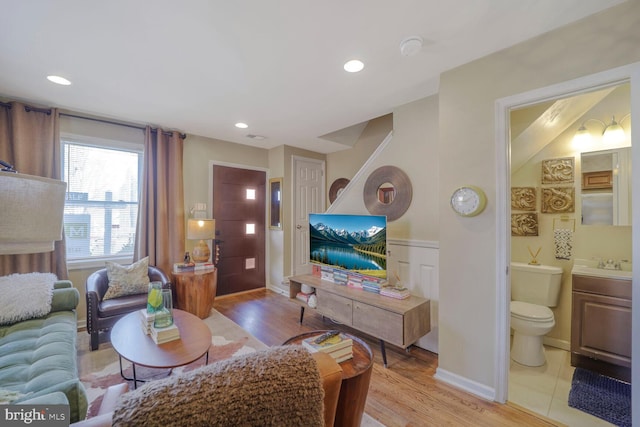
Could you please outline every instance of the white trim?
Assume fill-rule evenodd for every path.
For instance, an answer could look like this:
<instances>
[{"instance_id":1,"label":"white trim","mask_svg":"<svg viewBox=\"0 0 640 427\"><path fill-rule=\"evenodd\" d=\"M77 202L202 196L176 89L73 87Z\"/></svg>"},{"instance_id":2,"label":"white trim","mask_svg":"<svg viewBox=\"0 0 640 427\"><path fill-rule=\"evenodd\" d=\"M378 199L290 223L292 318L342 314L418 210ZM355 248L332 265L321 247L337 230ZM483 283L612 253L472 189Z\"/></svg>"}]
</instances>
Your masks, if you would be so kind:
<instances>
[{"instance_id":1,"label":"white trim","mask_svg":"<svg viewBox=\"0 0 640 427\"><path fill-rule=\"evenodd\" d=\"M393 239L389 238L387 241L387 244L390 245L407 246L425 248L435 249L439 249L439 241L416 240L410 239Z\"/></svg>"},{"instance_id":2,"label":"white trim","mask_svg":"<svg viewBox=\"0 0 640 427\"><path fill-rule=\"evenodd\" d=\"M117 140L85 135L66 132L60 132L60 142L68 142L76 144L99 148L110 149L116 149L120 151L129 151L139 153L143 153L144 149L144 141L140 142L136 142Z\"/></svg>"},{"instance_id":3,"label":"white trim","mask_svg":"<svg viewBox=\"0 0 640 427\"><path fill-rule=\"evenodd\" d=\"M566 351L570 351L570 342L565 340L562 340L550 337L544 336L543 339L543 343L544 345L552 347L561 349Z\"/></svg>"},{"instance_id":4,"label":"white trim","mask_svg":"<svg viewBox=\"0 0 640 427\"><path fill-rule=\"evenodd\" d=\"M86 319L82 319L77 321L77 329L78 331L81 329L86 329L87 322Z\"/></svg>"},{"instance_id":5,"label":"white trim","mask_svg":"<svg viewBox=\"0 0 640 427\"><path fill-rule=\"evenodd\" d=\"M434 376L438 380L442 381L455 387L463 390L490 401L495 400L495 389L474 381L438 367Z\"/></svg>"},{"instance_id":6,"label":"white trim","mask_svg":"<svg viewBox=\"0 0 640 427\"><path fill-rule=\"evenodd\" d=\"M570 96L631 81L632 94L631 98L632 126L640 127L640 113L640 62L631 64L583 77L497 100L495 106L495 132L497 157L496 196L496 227L498 235L496 248L496 329L494 333L496 338L495 383L495 400L504 404L507 398L509 362L509 300L510 292L508 268L510 261L510 232L508 232L510 223L510 206L507 199L510 180L510 166L509 113L511 109L535 104L556 98ZM634 287L632 325L640 325L640 287ZM632 226L633 238L633 262L640 262L640 225ZM632 371L640 369L640 340L632 338ZM635 212L640 211L640 186L634 186L632 197ZM632 406L640 406L640 384L634 381L633 399ZM633 162L640 162L640 143L636 142L632 147ZM640 182L640 168L633 168L633 182ZM637 268L634 272L634 281L640 280L640 272Z\"/></svg>"},{"instance_id":7,"label":"white trim","mask_svg":"<svg viewBox=\"0 0 640 427\"><path fill-rule=\"evenodd\" d=\"M105 268L105 262L108 261L114 262L123 265L128 265L133 263L133 254L125 256L101 257L97 257L89 259L67 259L67 267L69 271L86 269L93 268Z\"/></svg>"},{"instance_id":8,"label":"white trim","mask_svg":"<svg viewBox=\"0 0 640 427\"><path fill-rule=\"evenodd\" d=\"M271 284L269 284L266 288L280 295L284 296L288 298L289 296L286 290L284 289Z\"/></svg>"},{"instance_id":9,"label":"white trim","mask_svg":"<svg viewBox=\"0 0 640 427\"><path fill-rule=\"evenodd\" d=\"M326 211L326 213L332 213L339 205L338 201L341 199L342 194L348 194L348 191L353 184L360 181L360 179L365 177L365 174L369 172L370 166L376 161L378 157L383 151L393 138L393 130L391 130L385 138L379 145L376 149L369 157L367 160L360 168L344 189L342 193L337 198L329 207Z\"/></svg>"}]
</instances>

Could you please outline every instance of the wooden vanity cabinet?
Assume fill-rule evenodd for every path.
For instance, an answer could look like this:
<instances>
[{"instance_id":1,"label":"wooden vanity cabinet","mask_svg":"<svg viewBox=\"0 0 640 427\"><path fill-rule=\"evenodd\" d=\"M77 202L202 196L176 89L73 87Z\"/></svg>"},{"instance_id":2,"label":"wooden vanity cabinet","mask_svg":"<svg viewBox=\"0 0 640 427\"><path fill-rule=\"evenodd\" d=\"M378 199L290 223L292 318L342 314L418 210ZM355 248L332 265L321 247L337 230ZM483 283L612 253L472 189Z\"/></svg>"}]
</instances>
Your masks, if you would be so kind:
<instances>
[{"instance_id":1,"label":"wooden vanity cabinet","mask_svg":"<svg viewBox=\"0 0 640 427\"><path fill-rule=\"evenodd\" d=\"M574 274L572 278L572 317L571 340L571 362L573 366L582 367L607 375L627 381L631 380L631 308L632 304L631 295L632 288L631 281L578 275Z\"/></svg>"}]
</instances>

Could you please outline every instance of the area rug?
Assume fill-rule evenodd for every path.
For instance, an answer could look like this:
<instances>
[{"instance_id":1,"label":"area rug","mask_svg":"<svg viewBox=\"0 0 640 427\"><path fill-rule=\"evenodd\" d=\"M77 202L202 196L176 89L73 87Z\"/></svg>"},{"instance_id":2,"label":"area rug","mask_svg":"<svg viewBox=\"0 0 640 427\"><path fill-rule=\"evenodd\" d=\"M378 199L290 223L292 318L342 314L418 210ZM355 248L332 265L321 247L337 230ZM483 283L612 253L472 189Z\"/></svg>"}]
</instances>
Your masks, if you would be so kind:
<instances>
[{"instance_id":1,"label":"area rug","mask_svg":"<svg viewBox=\"0 0 640 427\"><path fill-rule=\"evenodd\" d=\"M100 406L105 391L109 386L126 382L120 375L118 356L109 343L102 343L98 350L90 351L89 334L85 331L80 331L78 335L78 359L80 379L85 387L88 395L89 407L87 417L95 416ZM210 316L203 320L212 331L212 345L209 352L209 363L214 363L221 360L267 348L267 346L234 322L212 308ZM204 357L191 364L171 371L164 369L157 369L137 367L136 371L138 378L149 380L165 377L169 375L192 370L204 365ZM385 426L365 413L360 427L383 427ZM131 366L127 361L123 361L125 376L132 377ZM132 390L134 385L129 381L129 385Z\"/></svg>"},{"instance_id":2,"label":"area rug","mask_svg":"<svg viewBox=\"0 0 640 427\"><path fill-rule=\"evenodd\" d=\"M609 422L618 426L631 426L631 385L627 383L580 368L576 368L573 376L571 389L569 395L568 402L569 406L590 414Z\"/></svg>"}]
</instances>

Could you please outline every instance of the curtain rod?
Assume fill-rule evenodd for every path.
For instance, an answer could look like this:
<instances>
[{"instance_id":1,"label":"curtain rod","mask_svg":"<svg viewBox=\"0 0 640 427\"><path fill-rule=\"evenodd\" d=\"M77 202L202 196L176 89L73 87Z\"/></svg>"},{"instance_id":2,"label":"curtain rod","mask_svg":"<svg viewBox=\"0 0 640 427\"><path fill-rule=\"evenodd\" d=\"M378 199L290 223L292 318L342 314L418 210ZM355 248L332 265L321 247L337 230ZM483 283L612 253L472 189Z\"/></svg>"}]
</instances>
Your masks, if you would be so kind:
<instances>
[{"instance_id":1,"label":"curtain rod","mask_svg":"<svg viewBox=\"0 0 640 427\"><path fill-rule=\"evenodd\" d=\"M107 120L82 116L69 113L60 113L61 116L64 116L81 119L94 121L109 124L127 127L141 130L145 131L146 127L137 125L134 125ZM50 115L52 110L50 109L38 108L25 105L25 111L29 112L33 111L43 113ZM0 102L0 107L4 107L9 109L13 108L12 107L11 103ZM166 136L170 136L174 133L170 131L161 131ZM179 133L180 139L186 139L187 135L184 133ZM157 132L158 129L151 128L151 132Z\"/></svg>"},{"instance_id":2,"label":"curtain rod","mask_svg":"<svg viewBox=\"0 0 640 427\"><path fill-rule=\"evenodd\" d=\"M95 118L82 116L69 113L60 113L61 116L64 116L81 119L88 120L109 124L127 127L142 130L144 131L146 128L145 126L135 125L117 122L104 119ZM170 136L174 133L170 131L161 131L166 136ZM179 133L180 139L186 139L186 133ZM152 128L151 131L155 133L159 130Z\"/></svg>"}]
</instances>

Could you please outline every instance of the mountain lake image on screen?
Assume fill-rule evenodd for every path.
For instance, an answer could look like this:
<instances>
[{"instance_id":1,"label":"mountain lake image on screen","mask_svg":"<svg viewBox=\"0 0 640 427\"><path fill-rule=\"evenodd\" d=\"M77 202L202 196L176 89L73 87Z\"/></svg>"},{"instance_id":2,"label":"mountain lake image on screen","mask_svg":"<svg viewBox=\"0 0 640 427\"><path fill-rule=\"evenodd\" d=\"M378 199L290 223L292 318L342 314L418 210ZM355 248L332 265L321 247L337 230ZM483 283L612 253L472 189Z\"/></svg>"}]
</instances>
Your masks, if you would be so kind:
<instances>
[{"instance_id":1,"label":"mountain lake image on screen","mask_svg":"<svg viewBox=\"0 0 640 427\"><path fill-rule=\"evenodd\" d=\"M310 263L333 268L346 270L369 276L383 279L387 278L386 258L387 252L386 248L387 244L386 234L387 226L386 216L376 215L319 214L309 214L310 246Z\"/></svg>"}]
</instances>

